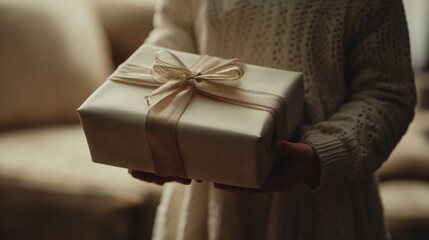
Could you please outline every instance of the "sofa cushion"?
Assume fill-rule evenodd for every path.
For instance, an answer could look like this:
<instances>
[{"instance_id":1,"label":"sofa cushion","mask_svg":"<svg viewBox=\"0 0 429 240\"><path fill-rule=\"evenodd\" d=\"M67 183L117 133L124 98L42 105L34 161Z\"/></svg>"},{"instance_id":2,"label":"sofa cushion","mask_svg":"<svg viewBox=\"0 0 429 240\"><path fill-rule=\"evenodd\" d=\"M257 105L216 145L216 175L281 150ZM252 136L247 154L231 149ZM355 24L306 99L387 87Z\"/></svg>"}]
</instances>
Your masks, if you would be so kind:
<instances>
[{"instance_id":1,"label":"sofa cushion","mask_svg":"<svg viewBox=\"0 0 429 240\"><path fill-rule=\"evenodd\" d=\"M0 66L0 129L14 125L22 125L52 122L77 121L76 109L105 79L112 70L112 65L106 38L95 11L87 1L29 0L0 0Z\"/></svg>"},{"instance_id":2,"label":"sofa cushion","mask_svg":"<svg viewBox=\"0 0 429 240\"><path fill-rule=\"evenodd\" d=\"M392 239L411 239L418 240L429 239L429 183L421 181L403 180L397 180L380 183L380 191L381 197L385 211L386 219L392 234Z\"/></svg>"},{"instance_id":3,"label":"sofa cushion","mask_svg":"<svg viewBox=\"0 0 429 240\"><path fill-rule=\"evenodd\" d=\"M0 239L92 239L149 239L151 232L155 211L161 192L161 188L153 184L145 183L132 178L125 169L99 164L91 162L90 155L82 128L78 125L66 125L5 131L0 135Z\"/></svg>"}]
</instances>

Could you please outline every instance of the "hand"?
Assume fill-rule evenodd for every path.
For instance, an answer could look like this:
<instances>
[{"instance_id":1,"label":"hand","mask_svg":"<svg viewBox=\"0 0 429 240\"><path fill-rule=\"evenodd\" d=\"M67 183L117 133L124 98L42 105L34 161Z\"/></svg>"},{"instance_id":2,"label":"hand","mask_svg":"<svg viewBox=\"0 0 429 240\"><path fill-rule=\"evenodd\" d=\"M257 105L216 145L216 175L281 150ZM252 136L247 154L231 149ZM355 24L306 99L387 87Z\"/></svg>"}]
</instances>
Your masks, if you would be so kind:
<instances>
[{"instance_id":1,"label":"hand","mask_svg":"<svg viewBox=\"0 0 429 240\"><path fill-rule=\"evenodd\" d=\"M148 182L157 184L158 185L162 185L167 182L178 182L183 184L188 185L191 183L191 179L188 179L176 177L164 177L157 175L153 173L144 172L130 169L129 172L131 176L137 179Z\"/></svg>"},{"instance_id":2,"label":"hand","mask_svg":"<svg viewBox=\"0 0 429 240\"><path fill-rule=\"evenodd\" d=\"M312 147L304 143L294 143L287 141L278 141L275 146L275 150L280 157L280 162L276 169L271 174L264 185L261 189L245 188L215 183L214 186L217 188L240 193L258 193L282 191L287 188L303 182L307 182L316 179L318 181L320 174L320 161Z\"/></svg>"}]
</instances>

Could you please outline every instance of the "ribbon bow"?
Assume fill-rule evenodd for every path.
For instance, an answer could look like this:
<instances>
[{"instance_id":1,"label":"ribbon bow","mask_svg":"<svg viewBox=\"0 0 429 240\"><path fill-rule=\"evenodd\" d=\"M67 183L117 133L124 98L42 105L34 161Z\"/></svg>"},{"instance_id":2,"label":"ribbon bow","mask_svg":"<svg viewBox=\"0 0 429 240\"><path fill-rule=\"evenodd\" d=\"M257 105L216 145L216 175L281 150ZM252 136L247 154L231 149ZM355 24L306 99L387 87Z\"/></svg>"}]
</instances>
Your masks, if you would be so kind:
<instances>
[{"instance_id":1,"label":"ribbon bow","mask_svg":"<svg viewBox=\"0 0 429 240\"><path fill-rule=\"evenodd\" d=\"M189 68L176 56L168 51L159 51L156 55L153 67L149 68L126 63L121 65L116 72L110 79L119 82L157 88L145 97L150 108L147 114L146 129L156 173L163 176L187 177L184 167L177 141L176 131L178 120L185 110L194 94L201 94L217 100L246 107L267 111L273 115L275 122L284 120L284 118L280 119L278 109L285 105L284 99L276 95L259 91L244 89L237 86L244 73L243 67L238 59L225 60L220 58L203 55Z\"/></svg>"}]
</instances>

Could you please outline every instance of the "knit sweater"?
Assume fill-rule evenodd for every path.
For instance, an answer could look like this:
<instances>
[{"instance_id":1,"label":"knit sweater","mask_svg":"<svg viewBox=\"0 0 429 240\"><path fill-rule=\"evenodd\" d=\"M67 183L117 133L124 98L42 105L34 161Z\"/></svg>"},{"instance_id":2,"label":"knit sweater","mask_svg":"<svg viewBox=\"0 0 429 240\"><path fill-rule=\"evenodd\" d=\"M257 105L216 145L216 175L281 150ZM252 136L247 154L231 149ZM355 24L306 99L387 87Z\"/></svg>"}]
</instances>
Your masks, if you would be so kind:
<instances>
[{"instance_id":1,"label":"knit sweater","mask_svg":"<svg viewBox=\"0 0 429 240\"><path fill-rule=\"evenodd\" d=\"M312 146L321 161L320 185L313 189L301 184L277 193L257 194L252 195L233 193L213 188L212 184L194 182L190 185L167 184L158 210L154 232L154 239L326 239L387 239L374 170L381 166L406 130L413 117L415 102L415 89L410 61L408 32L401 0L269 0L263 1L237 0L164 0L158 2L154 21L155 27L145 43L179 50L228 58L238 57L246 63L303 72L305 95L305 117L298 133L300 140Z\"/></svg>"}]
</instances>

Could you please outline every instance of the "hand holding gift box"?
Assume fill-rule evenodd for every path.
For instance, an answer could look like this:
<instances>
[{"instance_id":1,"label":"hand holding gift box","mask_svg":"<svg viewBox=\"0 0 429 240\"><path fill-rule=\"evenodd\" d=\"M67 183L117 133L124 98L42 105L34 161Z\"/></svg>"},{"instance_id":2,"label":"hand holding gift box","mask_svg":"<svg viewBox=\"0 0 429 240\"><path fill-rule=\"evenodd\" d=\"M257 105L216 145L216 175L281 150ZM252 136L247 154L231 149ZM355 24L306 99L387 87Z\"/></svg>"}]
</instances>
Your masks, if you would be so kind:
<instances>
[{"instance_id":1,"label":"hand holding gift box","mask_svg":"<svg viewBox=\"0 0 429 240\"><path fill-rule=\"evenodd\" d=\"M91 152L93 161L169 176L185 177L246 187L261 187L274 165L274 157L271 148L275 138L286 139L297 126L302 112L303 92L301 74L297 73L248 65L245 72L237 60L228 60L173 51L178 57L168 52L158 53L160 49L144 45L114 73L107 82L100 87L80 108L79 112ZM156 62L150 67L154 58Z\"/></svg>"}]
</instances>

